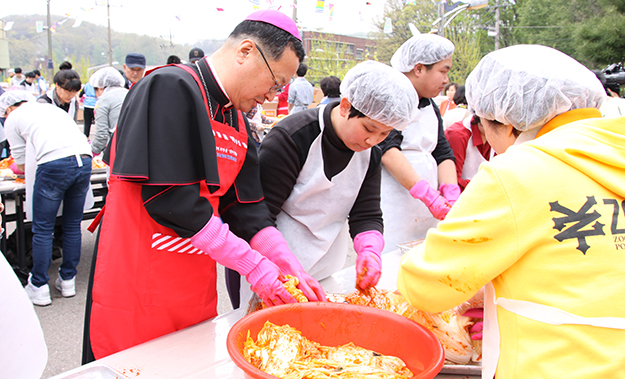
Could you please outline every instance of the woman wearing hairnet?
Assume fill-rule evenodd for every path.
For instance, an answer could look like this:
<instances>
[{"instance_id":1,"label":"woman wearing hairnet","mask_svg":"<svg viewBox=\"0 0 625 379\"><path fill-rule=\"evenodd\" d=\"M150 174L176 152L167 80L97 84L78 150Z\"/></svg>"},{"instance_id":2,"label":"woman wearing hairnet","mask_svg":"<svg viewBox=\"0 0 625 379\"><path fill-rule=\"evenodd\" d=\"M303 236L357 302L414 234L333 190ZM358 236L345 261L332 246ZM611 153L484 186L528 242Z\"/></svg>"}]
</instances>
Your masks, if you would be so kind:
<instances>
[{"instance_id":1,"label":"woman wearing hairnet","mask_svg":"<svg viewBox=\"0 0 625 379\"><path fill-rule=\"evenodd\" d=\"M460 194L460 189L457 182L453 152L444 134L442 117L432 99L440 93L448 82L448 72L452 66L453 43L443 37L430 34L423 34L411 38L400 47L391 59L391 65L409 78L419 97L418 107L421 112L421 118L411 123L402 131L392 131L387 139L379 145L383 153L382 161L383 165L382 176L381 201L385 224L386 252L396 249L398 244L424 238L428 229L436 227L438 221L443 219Z\"/></svg>"},{"instance_id":2,"label":"woman wearing hairnet","mask_svg":"<svg viewBox=\"0 0 625 379\"><path fill-rule=\"evenodd\" d=\"M260 147L259 162L264 193L272 215L294 254L308 273L318 280L328 277L343 268L348 250L348 233L353 237L356 254L357 287L364 290L376 285L381 273L381 252L384 246L382 213L380 207L381 152L377 146L394 128L401 130L418 115L418 98L410 82L405 76L388 66L374 61L365 61L352 68L345 76L340 87L342 96L341 100L300 112L279 122L266 137Z\"/></svg>"},{"instance_id":3,"label":"woman wearing hairnet","mask_svg":"<svg viewBox=\"0 0 625 379\"><path fill-rule=\"evenodd\" d=\"M90 78L89 83L94 87L97 99L95 107L95 122L94 137L91 146L92 151L94 155L100 154L107 146L116 128L122 104L128 91L124 86L126 81L116 68L106 67L95 72Z\"/></svg>"},{"instance_id":4,"label":"woman wearing hairnet","mask_svg":"<svg viewBox=\"0 0 625 379\"><path fill-rule=\"evenodd\" d=\"M500 155L484 163L445 220L429 233L424 244L413 249L402 259L398 282L399 291L417 308L432 312L448 309L467 300L485 285L485 325L483 337L483 378L544 378L613 378L622 376L625 346L625 287L620 283L625 274L625 220L622 214L625 192L625 118L602 119L598 109L605 98L603 88L592 72L567 55L550 48L534 45L517 45L493 52L484 57L468 78L466 84L468 104L482 120L490 143Z\"/></svg>"}]
</instances>

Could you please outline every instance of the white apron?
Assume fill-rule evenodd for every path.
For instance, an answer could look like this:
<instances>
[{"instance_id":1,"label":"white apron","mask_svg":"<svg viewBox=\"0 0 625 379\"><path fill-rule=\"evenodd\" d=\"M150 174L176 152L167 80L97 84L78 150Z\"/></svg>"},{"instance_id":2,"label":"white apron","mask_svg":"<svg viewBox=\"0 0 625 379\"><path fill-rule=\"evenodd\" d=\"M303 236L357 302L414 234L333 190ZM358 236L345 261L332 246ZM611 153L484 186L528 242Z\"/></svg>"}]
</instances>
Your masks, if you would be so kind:
<instances>
[{"instance_id":1,"label":"white apron","mask_svg":"<svg viewBox=\"0 0 625 379\"><path fill-rule=\"evenodd\" d=\"M277 227L288 243L291 250L298 259L307 273L317 280L322 280L343 268L349 247L349 237L347 219L356 199L370 164L371 148L361 152L355 152L345 169L330 180L326 178L323 168L322 141L324 126L323 116L325 105L318 107L321 132L311 145L306 161L300 172L293 190L283 205L276 221ZM242 276L241 285L241 304L245 305L249 299L249 284Z\"/></svg>"},{"instance_id":2,"label":"white apron","mask_svg":"<svg viewBox=\"0 0 625 379\"><path fill-rule=\"evenodd\" d=\"M397 244L408 242L413 240L425 238L428 229L436 227L438 220L434 218L427 207L419 200L412 197L407 189L400 185L398 181L383 167L381 185L381 203L384 220L384 232L385 246L383 254L397 249ZM438 190L438 175L437 164L432 154L437 145L438 139L438 118L431 104L421 110L421 118L417 121L410 124L402 133L404 138L401 146L402 152L416 172L434 188Z\"/></svg>"},{"instance_id":3,"label":"white apron","mask_svg":"<svg viewBox=\"0 0 625 379\"><path fill-rule=\"evenodd\" d=\"M497 314L497 305L520 316L533 320L553 325L561 325L565 324L582 325L625 330L625 318L613 317L603 317L589 318L576 315L557 308L532 302L497 297L492 283L488 283L485 287L484 300L485 309L484 321L482 357L482 378L488 379L492 379L495 375L500 353L500 337Z\"/></svg>"},{"instance_id":4,"label":"white apron","mask_svg":"<svg viewBox=\"0 0 625 379\"><path fill-rule=\"evenodd\" d=\"M470 122L472 118L468 118L463 121L463 126L469 130L472 134L468 141L466 150L466 154L461 177L463 179L469 180L478 173L479 167L483 162L487 161L482 155L478 149L474 146L473 135ZM494 149L491 148L489 158L490 160L494 155Z\"/></svg>"},{"instance_id":5,"label":"white apron","mask_svg":"<svg viewBox=\"0 0 625 379\"><path fill-rule=\"evenodd\" d=\"M25 196L24 207L26 220L32 220L32 202L30 198L33 192L37 168L36 157L36 152L33 144L29 140L26 147L25 162ZM91 184L89 182L89 187L85 199L84 210L91 209L94 204L94 199ZM62 215L63 204L62 201L56 216ZM81 165L82 161L79 154L76 159L79 165Z\"/></svg>"}]
</instances>

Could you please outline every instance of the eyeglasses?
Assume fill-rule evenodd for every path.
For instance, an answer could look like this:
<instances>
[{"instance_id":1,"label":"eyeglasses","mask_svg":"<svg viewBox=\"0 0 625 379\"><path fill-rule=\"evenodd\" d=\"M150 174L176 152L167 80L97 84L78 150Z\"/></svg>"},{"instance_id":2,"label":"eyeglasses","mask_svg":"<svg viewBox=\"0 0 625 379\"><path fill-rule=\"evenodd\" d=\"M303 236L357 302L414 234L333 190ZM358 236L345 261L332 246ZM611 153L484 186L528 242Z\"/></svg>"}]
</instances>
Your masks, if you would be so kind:
<instances>
[{"instance_id":1,"label":"eyeglasses","mask_svg":"<svg viewBox=\"0 0 625 379\"><path fill-rule=\"evenodd\" d=\"M257 48L261 55L272 76L275 86L270 87L269 92L275 91L279 91L283 89L285 85L283 85L279 84L277 80L262 51L259 46L255 43L256 48Z\"/></svg>"}]
</instances>

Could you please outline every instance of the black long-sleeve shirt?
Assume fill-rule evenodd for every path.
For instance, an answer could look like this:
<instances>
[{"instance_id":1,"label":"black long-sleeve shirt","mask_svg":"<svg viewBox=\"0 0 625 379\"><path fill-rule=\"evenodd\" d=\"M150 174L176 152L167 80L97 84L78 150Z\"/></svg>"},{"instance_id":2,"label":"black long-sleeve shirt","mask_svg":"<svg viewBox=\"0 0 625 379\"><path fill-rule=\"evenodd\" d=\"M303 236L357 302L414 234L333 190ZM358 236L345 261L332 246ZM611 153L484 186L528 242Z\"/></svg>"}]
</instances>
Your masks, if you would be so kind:
<instances>
[{"instance_id":1,"label":"black long-sleeve shirt","mask_svg":"<svg viewBox=\"0 0 625 379\"><path fill-rule=\"evenodd\" d=\"M443 125L443 121L438 108L432 100L428 98L421 98L418 107L420 109L424 109L431 105L438 119L438 137L437 144L432 154L436 162L438 166L445 160L450 159L455 161L453 150L450 145L445 136ZM391 148L397 148L401 151L401 145L403 138L402 131L392 130L384 141L378 145L382 151L383 154Z\"/></svg>"},{"instance_id":2,"label":"black long-sleeve shirt","mask_svg":"<svg viewBox=\"0 0 625 379\"><path fill-rule=\"evenodd\" d=\"M266 200L274 222L284 203L290 195L307 158L311 145L321 132L318 118L320 108L303 110L281 121L270 131L261 144L259 159L262 185ZM352 238L362 232L372 230L383 232L382 212L380 206L381 150L375 145L371 152L370 164L361 187L353 189L358 191L358 195L349 215L349 227ZM325 107L323 117L325 126L322 137L323 170L329 180L346 168L354 153L338 137L332 125L330 116L331 112L339 103L334 102Z\"/></svg>"}]
</instances>

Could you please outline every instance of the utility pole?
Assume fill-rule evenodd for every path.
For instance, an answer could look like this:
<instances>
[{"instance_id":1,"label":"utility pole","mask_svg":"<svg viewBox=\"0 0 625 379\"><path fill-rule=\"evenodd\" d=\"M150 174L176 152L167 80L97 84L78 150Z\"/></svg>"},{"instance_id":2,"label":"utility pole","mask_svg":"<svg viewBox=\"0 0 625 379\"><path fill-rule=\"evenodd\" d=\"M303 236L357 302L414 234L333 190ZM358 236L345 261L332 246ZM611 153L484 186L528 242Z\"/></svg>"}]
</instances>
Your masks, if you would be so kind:
<instances>
[{"instance_id":1,"label":"utility pole","mask_svg":"<svg viewBox=\"0 0 625 379\"><path fill-rule=\"evenodd\" d=\"M107 0L107 6L108 36L108 52L109 66L113 67L113 58L112 53L113 53L112 49L111 30L110 9L110 2L111 1Z\"/></svg>"},{"instance_id":2,"label":"utility pole","mask_svg":"<svg viewBox=\"0 0 625 379\"><path fill-rule=\"evenodd\" d=\"M50 0L47 0L47 27L48 49L48 61L47 63L51 62L53 64L47 66L49 71L49 80L52 84L52 79L54 75L54 65L53 61L51 28L52 27L51 23L50 4Z\"/></svg>"},{"instance_id":3,"label":"utility pole","mask_svg":"<svg viewBox=\"0 0 625 379\"><path fill-rule=\"evenodd\" d=\"M297 0L293 0L293 8L292 17L293 21L297 24Z\"/></svg>"},{"instance_id":4,"label":"utility pole","mask_svg":"<svg viewBox=\"0 0 625 379\"><path fill-rule=\"evenodd\" d=\"M438 14L440 21L439 20L438 32L437 34L443 37L445 36L444 28L445 26L445 2L441 0L438 4Z\"/></svg>"},{"instance_id":5,"label":"utility pole","mask_svg":"<svg viewBox=\"0 0 625 379\"><path fill-rule=\"evenodd\" d=\"M494 49L498 51L500 44L500 8L498 0L496 3L496 8L495 13L496 17L495 30L495 45Z\"/></svg>"}]
</instances>

